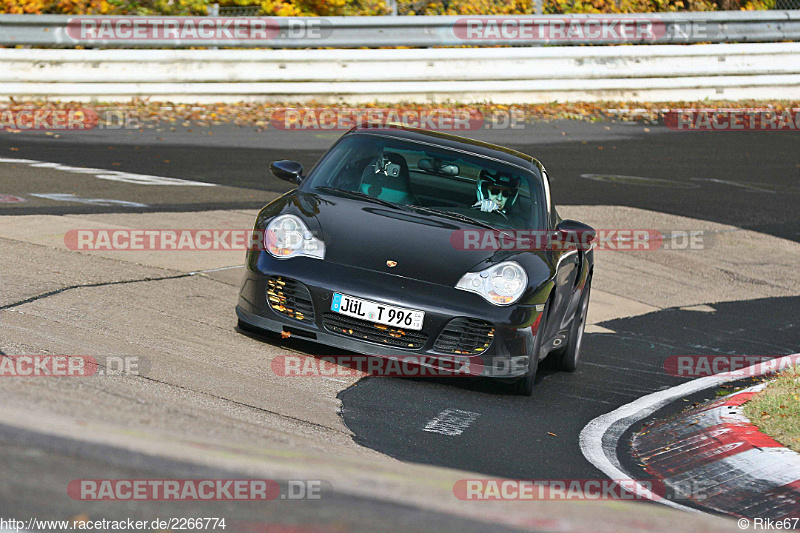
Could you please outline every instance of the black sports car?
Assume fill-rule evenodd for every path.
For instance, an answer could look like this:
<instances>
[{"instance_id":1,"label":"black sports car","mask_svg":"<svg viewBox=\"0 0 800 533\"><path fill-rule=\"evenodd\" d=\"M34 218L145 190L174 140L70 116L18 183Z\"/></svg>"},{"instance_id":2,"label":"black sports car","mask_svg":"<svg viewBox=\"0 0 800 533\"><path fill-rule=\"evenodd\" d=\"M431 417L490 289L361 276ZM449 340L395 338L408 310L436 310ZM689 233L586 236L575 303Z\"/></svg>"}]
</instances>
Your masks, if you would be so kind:
<instances>
[{"instance_id":1,"label":"black sports car","mask_svg":"<svg viewBox=\"0 0 800 533\"><path fill-rule=\"evenodd\" d=\"M571 372L577 365L588 305L593 267L592 228L578 222L560 219L551 201L549 179L543 166L534 158L514 150L452 135L400 126L364 124L345 133L306 176L299 162L277 161L271 165L272 174L299 186L261 209L254 229L263 232L264 248L248 252L245 277L236 309L241 329L278 332L363 354L394 358L417 354L428 366L456 356L480 363L481 374L510 380L519 393L531 394L538 363L550 354L560 367ZM525 232L579 245L554 246L518 238Z\"/></svg>"}]
</instances>

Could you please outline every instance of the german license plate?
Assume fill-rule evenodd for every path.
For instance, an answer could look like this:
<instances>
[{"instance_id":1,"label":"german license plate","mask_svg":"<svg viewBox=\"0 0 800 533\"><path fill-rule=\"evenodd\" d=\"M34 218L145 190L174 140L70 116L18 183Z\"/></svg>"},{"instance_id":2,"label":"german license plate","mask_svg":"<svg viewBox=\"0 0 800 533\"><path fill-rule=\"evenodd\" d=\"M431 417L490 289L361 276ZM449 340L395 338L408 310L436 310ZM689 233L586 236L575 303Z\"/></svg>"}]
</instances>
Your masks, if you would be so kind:
<instances>
[{"instance_id":1,"label":"german license plate","mask_svg":"<svg viewBox=\"0 0 800 533\"><path fill-rule=\"evenodd\" d=\"M413 330L421 330L425 312L368 301L340 293L334 293L331 307L332 311L352 317L386 325Z\"/></svg>"}]
</instances>

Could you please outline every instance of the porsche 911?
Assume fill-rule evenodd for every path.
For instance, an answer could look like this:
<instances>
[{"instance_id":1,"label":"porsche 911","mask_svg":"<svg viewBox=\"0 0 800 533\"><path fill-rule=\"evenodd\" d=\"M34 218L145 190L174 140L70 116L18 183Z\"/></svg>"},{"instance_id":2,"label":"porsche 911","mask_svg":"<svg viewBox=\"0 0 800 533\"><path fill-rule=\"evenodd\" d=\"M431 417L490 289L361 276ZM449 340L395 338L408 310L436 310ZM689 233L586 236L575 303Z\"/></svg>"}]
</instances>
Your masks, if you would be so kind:
<instances>
[{"instance_id":1,"label":"porsche 911","mask_svg":"<svg viewBox=\"0 0 800 533\"><path fill-rule=\"evenodd\" d=\"M263 232L263 249L248 251L245 274L236 311L241 329L281 333L361 354L386 358L401 358L415 354L426 366L457 357L478 363L482 375L500 379L521 394L531 395L539 363L548 357L562 370L573 371L578 365L594 267L592 246L504 246L494 237L524 232L556 237L559 242L590 243L595 231L580 222L561 219L551 199L549 174L537 159L514 150L450 134L387 124L364 124L345 133L306 175L300 163L284 160L271 163L273 176L298 186L264 207L257 216L254 230Z\"/></svg>"}]
</instances>

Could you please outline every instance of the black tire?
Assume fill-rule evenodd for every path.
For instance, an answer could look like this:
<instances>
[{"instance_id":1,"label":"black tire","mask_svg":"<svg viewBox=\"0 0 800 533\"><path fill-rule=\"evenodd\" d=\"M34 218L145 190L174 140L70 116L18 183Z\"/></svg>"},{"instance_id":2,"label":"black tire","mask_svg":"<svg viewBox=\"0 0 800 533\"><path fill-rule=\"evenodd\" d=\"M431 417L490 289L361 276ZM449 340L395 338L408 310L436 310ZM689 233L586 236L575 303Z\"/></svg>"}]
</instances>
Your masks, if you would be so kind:
<instances>
[{"instance_id":1,"label":"black tire","mask_svg":"<svg viewBox=\"0 0 800 533\"><path fill-rule=\"evenodd\" d=\"M588 278L577 310L568 334L567 343L565 347L553 354L556 358L560 370L571 372L576 370L579 360L581 347L588 310L589 301L591 286L591 273Z\"/></svg>"},{"instance_id":2,"label":"black tire","mask_svg":"<svg viewBox=\"0 0 800 533\"><path fill-rule=\"evenodd\" d=\"M518 395L531 396L533 392L537 372L539 365L539 353L541 349L542 335L537 333L532 357L529 362L528 371L523 377L518 379L513 385L513 392ZM550 308L550 300L548 300L542 313L542 318L539 325L538 332L544 332L545 324Z\"/></svg>"}]
</instances>

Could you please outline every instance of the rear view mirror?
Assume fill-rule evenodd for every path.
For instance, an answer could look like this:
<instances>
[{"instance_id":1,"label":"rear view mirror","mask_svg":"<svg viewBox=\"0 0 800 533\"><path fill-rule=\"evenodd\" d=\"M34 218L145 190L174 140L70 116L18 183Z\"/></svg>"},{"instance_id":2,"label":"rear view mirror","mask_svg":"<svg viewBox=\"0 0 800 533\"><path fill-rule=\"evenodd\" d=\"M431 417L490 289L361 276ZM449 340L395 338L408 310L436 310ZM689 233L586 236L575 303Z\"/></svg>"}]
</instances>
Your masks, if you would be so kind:
<instances>
[{"instance_id":1,"label":"rear view mirror","mask_svg":"<svg viewBox=\"0 0 800 533\"><path fill-rule=\"evenodd\" d=\"M429 159L420 159L418 163L418 168L424 172L445 177L450 177L457 176L460 170L457 165Z\"/></svg>"},{"instance_id":2,"label":"rear view mirror","mask_svg":"<svg viewBox=\"0 0 800 533\"><path fill-rule=\"evenodd\" d=\"M271 163L270 170L273 175L278 178L285 181L296 184L301 184L303 177L303 168L301 163L295 161L285 160L282 160Z\"/></svg>"},{"instance_id":3,"label":"rear view mirror","mask_svg":"<svg viewBox=\"0 0 800 533\"><path fill-rule=\"evenodd\" d=\"M556 238L560 239L565 243L569 243L576 244L583 247L583 249L589 249L592 241L596 238L596 232L592 227L578 221L566 219L561 221L556 228L558 234Z\"/></svg>"}]
</instances>

